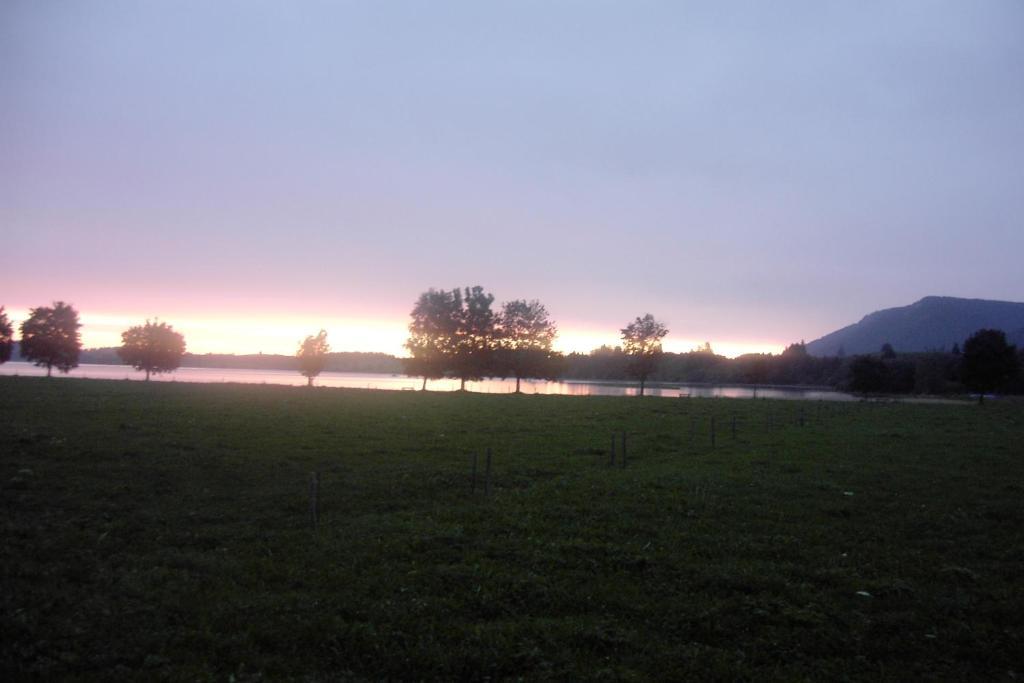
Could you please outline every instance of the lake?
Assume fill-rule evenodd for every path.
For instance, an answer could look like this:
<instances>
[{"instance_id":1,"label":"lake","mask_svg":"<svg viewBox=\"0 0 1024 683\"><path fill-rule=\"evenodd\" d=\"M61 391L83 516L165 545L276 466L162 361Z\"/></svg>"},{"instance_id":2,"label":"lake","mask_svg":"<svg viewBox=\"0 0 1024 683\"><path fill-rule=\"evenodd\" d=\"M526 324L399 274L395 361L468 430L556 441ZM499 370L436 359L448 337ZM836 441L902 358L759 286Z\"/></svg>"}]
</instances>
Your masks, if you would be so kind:
<instances>
[{"instance_id":1,"label":"lake","mask_svg":"<svg viewBox=\"0 0 1024 683\"><path fill-rule=\"evenodd\" d=\"M860 400L856 396L826 389L776 387L755 389L747 386L688 385L673 383L647 387L646 393L653 396L676 398L681 397L758 398L845 401ZM307 380L295 371L181 367L173 373L153 376L152 381L197 382L201 383L222 382L261 384L304 385ZM635 396L638 390L635 383L603 381L522 381L522 392L529 394L549 394L583 396ZM395 390L419 390L423 379L402 375L356 373L324 372L316 379L316 386ZM143 380L144 374L127 366L117 365L83 364L66 375L54 371L53 376L116 380ZM513 393L515 380L488 379L478 382L467 382L467 390L480 393ZM8 362L0 366L0 375L31 376L45 376L46 370L25 362ZM458 389L460 381L452 379L428 381L427 388L432 391L453 391Z\"/></svg>"}]
</instances>

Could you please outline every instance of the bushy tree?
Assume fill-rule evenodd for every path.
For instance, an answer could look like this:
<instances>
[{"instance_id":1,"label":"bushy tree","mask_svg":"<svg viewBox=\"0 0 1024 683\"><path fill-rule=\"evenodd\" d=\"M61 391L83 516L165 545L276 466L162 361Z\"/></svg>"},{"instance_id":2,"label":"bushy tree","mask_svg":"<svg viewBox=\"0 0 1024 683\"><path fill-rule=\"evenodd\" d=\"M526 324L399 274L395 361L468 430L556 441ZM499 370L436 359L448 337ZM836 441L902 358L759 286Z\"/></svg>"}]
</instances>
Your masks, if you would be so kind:
<instances>
[{"instance_id":1,"label":"bushy tree","mask_svg":"<svg viewBox=\"0 0 1024 683\"><path fill-rule=\"evenodd\" d=\"M639 395L643 397L647 378L655 370L658 360L662 353L662 339L668 334L668 329L648 313L643 318L638 317L631 323L621 330L624 351L630 359L629 370L631 375L639 379L640 383ZM710 353L710 343L707 349Z\"/></svg>"},{"instance_id":2,"label":"bushy tree","mask_svg":"<svg viewBox=\"0 0 1024 683\"><path fill-rule=\"evenodd\" d=\"M172 372L179 367L186 348L184 336L176 331L168 324L157 321L152 322L148 320L144 325L134 326L122 333L122 345L117 352L122 360L136 369L144 371L146 382L150 379L151 373L156 374Z\"/></svg>"},{"instance_id":3,"label":"bushy tree","mask_svg":"<svg viewBox=\"0 0 1024 683\"><path fill-rule=\"evenodd\" d=\"M856 356L850 363L849 372L849 387L852 391L860 393L880 393L886 390L888 381L886 364L881 360L868 355Z\"/></svg>"},{"instance_id":4,"label":"bushy tree","mask_svg":"<svg viewBox=\"0 0 1024 683\"><path fill-rule=\"evenodd\" d=\"M298 359L300 373L307 378L308 386L313 386L314 378L318 376L326 366L327 358L330 348L327 342L327 333L322 328L316 336L310 335L301 343L296 355Z\"/></svg>"},{"instance_id":5,"label":"bushy tree","mask_svg":"<svg viewBox=\"0 0 1024 683\"><path fill-rule=\"evenodd\" d=\"M558 330L546 309L539 301L516 300L505 303L497 319L497 351L499 372L503 377L511 375L516 379L516 393L520 393L521 378L553 378L557 371L557 354L551 349Z\"/></svg>"},{"instance_id":6,"label":"bushy tree","mask_svg":"<svg viewBox=\"0 0 1024 683\"><path fill-rule=\"evenodd\" d=\"M13 328L3 306L0 306L0 363L5 363L11 359L13 348Z\"/></svg>"},{"instance_id":7,"label":"bushy tree","mask_svg":"<svg viewBox=\"0 0 1024 683\"><path fill-rule=\"evenodd\" d=\"M979 402L983 401L984 394L998 389L1017 374L1019 361L1015 346L1008 344L1004 331L991 329L980 329L965 341L962 351L961 376L965 385L979 393Z\"/></svg>"},{"instance_id":8,"label":"bushy tree","mask_svg":"<svg viewBox=\"0 0 1024 683\"><path fill-rule=\"evenodd\" d=\"M451 359L457 330L459 326L462 298L458 289L448 291L431 289L419 296L411 314L412 319L409 326L410 335L405 345L410 353L410 358L404 360L407 375L423 377L422 389L426 390L427 380L444 378Z\"/></svg>"},{"instance_id":9,"label":"bushy tree","mask_svg":"<svg viewBox=\"0 0 1024 683\"><path fill-rule=\"evenodd\" d=\"M912 357L915 365L914 374L914 392L918 394L934 394L951 393L958 385L957 381L959 364L955 356L950 353L936 351L916 354Z\"/></svg>"},{"instance_id":10,"label":"bushy tree","mask_svg":"<svg viewBox=\"0 0 1024 683\"><path fill-rule=\"evenodd\" d=\"M809 355L807 350L805 341L801 340L800 342L796 342L789 345L784 349L781 355L784 357L800 358L804 358Z\"/></svg>"},{"instance_id":11,"label":"bushy tree","mask_svg":"<svg viewBox=\"0 0 1024 683\"><path fill-rule=\"evenodd\" d=\"M886 360L870 355L861 355L856 357L850 362L848 384L852 391L860 393L908 393L913 390L915 382L915 364L908 361Z\"/></svg>"},{"instance_id":12,"label":"bushy tree","mask_svg":"<svg viewBox=\"0 0 1024 683\"><path fill-rule=\"evenodd\" d=\"M624 380L629 377L628 368L629 360L620 347L610 347L606 344L585 354L574 352L558 360L560 367L560 372L573 379L603 379Z\"/></svg>"},{"instance_id":13,"label":"bushy tree","mask_svg":"<svg viewBox=\"0 0 1024 683\"><path fill-rule=\"evenodd\" d=\"M495 325L495 316L491 308L494 297L479 286L465 288L465 294L461 302L454 342L452 349L451 368L456 377L460 378L460 391L464 391L466 382L481 379L493 372L494 354L496 344Z\"/></svg>"},{"instance_id":14,"label":"bushy tree","mask_svg":"<svg viewBox=\"0 0 1024 683\"><path fill-rule=\"evenodd\" d=\"M733 364L737 367L738 373L737 380L754 386L754 396L756 399L757 393L757 387L767 382L770 365L772 358L770 354L746 354L736 358Z\"/></svg>"},{"instance_id":15,"label":"bushy tree","mask_svg":"<svg viewBox=\"0 0 1024 683\"><path fill-rule=\"evenodd\" d=\"M420 296L411 314L410 336L405 345L412 357L405 362L408 374L424 377L423 389L427 388L426 381L448 375L461 378L460 390L465 390L465 382L481 379L495 372L496 328L496 317L491 308L494 297L479 286L447 291L430 289Z\"/></svg>"},{"instance_id":16,"label":"bushy tree","mask_svg":"<svg viewBox=\"0 0 1024 683\"><path fill-rule=\"evenodd\" d=\"M47 368L47 377L51 376L53 366L65 374L77 366L81 345L79 330L80 325L77 311L71 306L59 300L51 307L41 307L30 309L30 315L21 325L21 355L38 366Z\"/></svg>"},{"instance_id":17,"label":"bushy tree","mask_svg":"<svg viewBox=\"0 0 1024 683\"><path fill-rule=\"evenodd\" d=\"M806 382L814 361L807 351L806 343L802 340L791 344L775 359L772 376L772 382L780 384L798 384Z\"/></svg>"}]
</instances>

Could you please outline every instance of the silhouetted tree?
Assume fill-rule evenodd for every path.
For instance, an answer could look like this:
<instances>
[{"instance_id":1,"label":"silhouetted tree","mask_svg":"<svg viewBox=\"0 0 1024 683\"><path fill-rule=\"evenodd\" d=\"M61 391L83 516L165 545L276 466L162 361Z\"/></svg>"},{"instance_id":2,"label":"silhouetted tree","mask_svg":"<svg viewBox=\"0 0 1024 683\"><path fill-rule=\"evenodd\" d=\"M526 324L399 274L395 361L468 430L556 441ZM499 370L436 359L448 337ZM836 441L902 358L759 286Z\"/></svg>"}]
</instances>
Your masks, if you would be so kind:
<instances>
[{"instance_id":1,"label":"silhouetted tree","mask_svg":"<svg viewBox=\"0 0 1024 683\"><path fill-rule=\"evenodd\" d=\"M880 350L880 355L882 359L896 359L896 352L891 344L887 342L883 344Z\"/></svg>"},{"instance_id":2,"label":"silhouetted tree","mask_svg":"<svg viewBox=\"0 0 1024 683\"><path fill-rule=\"evenodd\" d=\"M866 355L857 356L851 361L849 370L850 374L849 385L852 391L862 393L880 393L886 391L887 385L887 371L885 363L880 359Z\"/></svg>"},{"instance_id":3,"label":"silhouetted tree","mask_svg":"<svg viewBox=\"0 0 1024 683\"><path fill-rule=\"evenodd\" d=\"M668 334L668 329L648 313L642 318L638 317L631 323L621 330L624 351L630 358L629 370L631 375L640 380L640 396L644 395L646 379L653 372L662 353L662 339ZM709 353L711 344L706 344Z\"/></svg>"},{"instance_id":4,"label":"silhouetted tree","mask_svg":"<svg viewBox=\"0 0 1024 683\"><path fill-rule=\"evenodd\" d=\"M497 319L497 342L499 371L503 377L510 375L516 378L516 393L521 393L520 384L522 378L553 378L557 370L554 361L555 356L551 347L557 332L555 324L549 319L547 309L538 301L517 300L505 303Z\"/></svg>"},{"instance_id":5,"label":"silhouetted tree","mask_svg":"<svg viewBox=\"0 0 1024 683\"><path fill-rule=\"evenodd\" d=\"M864 393L908 393L913 390L915 383L915 364L908 361L882 360L881 358L869 355L863 355L854 357L849 367L849 387L852 391Z\"/></svg>"},{"instance_id":6,"label":"silhouetted tree","mask_svg":"<svg viewBox=\"0 0 1024 683\"><path fill-rule=\"evenodd\" d=\"M1016 375L1019 362L1016 351L1016 347L1007 343L1005 334L1002 330L980 329L965 341L963 348L961 367L962 380L966 386L979 392L979 402L983 401L984 394L1000 388L1006 382Z\"/></svg>"},{"instance_id":7,"label":"silhouetted tree","mask_svg":"<svg viewBox=\"0 0 1024 683\"><path fill-rule=\"evenodd\" d=\"M958 365L954 356L941 352L929 352L913 354L915 366L914 377L915 375L914 392L918 394L935 394L948 393L954 390L956 383L956 370Z\"/></svg>"},{"instance_id":8,"label":"silhouetted tree","mask_svg":"<svg viewBox=\"0 0 1024 683\"><path fill-rule=\"evenodd\" d=\"M961 351L960 347L958 343L954 343L951 351L952 355L957 356L961 355Z\"/></svg>"},{"instance_id":9,"label":"silhouetted tree","mask_svg":"<svg viewBox=\"0 0 1024 683\"><path fill-rule=\"evenodd\" d=\"M785 348L781 355L788 357L807 357L808 355L806 344L802 339L800 342L791 344Z\"/></svg>"},{"instance_id":10,"label":"silhouetted tree","mask_svg":"<svg viewBox=\"0 0 1024 683\"><path fill-rule=\"evenodd\" d=\"M624 380L628 378L628 359L620 347L611 347L604 345L586 354L573 353L560 359L559 364L564 366L564 374L573 379L603 379Z\"/></svg>"},{"instance_id":11,"label":"silhouetted tree","mask_svg":"<svg viewBox=\"0 0 1024 683\"><path fill-rule=\"evenodd\" d=\"M12 355L13 347L13 328L3 306L0 306L0 364L9 361Z\"/></svg>"},{"instance_id":12,"label":"silhouetted tree","mask_svg":"<svg viewBox=\"0 0 1024 683\"><path fill-rule=\"evenodd\" d=\"M439 379L444 377L453 355L456 335L459 326L462 303L461 292L457 289L448 291L431 289L419 296L411 315L412 319L409 326L410 336L405 345L412 357L403 360L407 375L423 377L422 390L426 390L426 384L429 379Z\"/></svg>"},{"instance_id":13,"label":"silhouetted tree","mask_svg":"<svg viewBox=\"0 0 1024 683\"><path fill-rule=\"evenodd\" d=\"M757 391L758 385L766 384L768 376L769 366L772 357L768 354L746 354L735 359L735 364L738 368L739 372L738 380L744 383L753 385L754 398L757 398Z\"/></svg>"},{"instance_id":14,"label":"silhouetted tree","mask_svg":"<svg viewBox=\"0 0 1024 683\"><path fill-rule=\"evenodd\" d=\"M807 382L810 370L814 362L807 350L805 341L801 341L787 346L774 363L772 381L781 384L799 384Z\"/></svg>"},{"instance_id":15,"label":"silhouetted tree","mask_svg":"<svg viewBox=\"0 0 1024 683\"><path fill-rule=\"evenodd\" d=\"M172 327L165 323L147 321L145 325L132 327L122 333L122 346L116 351L122 360L136 369L145 371L145 378L148 382L151 372L156 374L175 371L179 366L186 347L183 335L174 331Z\"/></svg>"},{"instance_id":16,"label":"silhouetted tree","mask_svg":"<svg viewBox=\"0 0 1024 683\"><path fill-rule=\"evenodd\" d=\"M466 287L459 311L458 323L452 348L451 368L455 375L460 378L460 391L464 391L466 382L481 379L493 371L495 344L495 316L490 307L494 299L493 295L486 293L481 286Z\"/></svg>"},{"instance_id":17,"label":"silhouetted tree","mask_svg":"<svg viewBox=\"0 0 1024 683\"><path fill-rule=\"evenodd\" d=\"M307 378L308 386L313 386L314 378L322 372L327 362L327 354L331 351L327 341L327 333L322 328L317 335L307 336L300 346L296 354L299 364L299 373Z\"/></svg>"},{"instance_id":18,"label":"silhouetted tree","mask_svg":"<svg viewBox=\"0 0 1024 683\"><path fill-rule=\"evenodd\" d=\"M47 368L47 377L51 376L53 367L64 373L77 366L81 345L79 331L80 325L77 311L69 305L59 301L51 307L41 307L30 309L29 318L22 322L20 347L22 356L38 366Z\"/></svg>"}]
</instances>

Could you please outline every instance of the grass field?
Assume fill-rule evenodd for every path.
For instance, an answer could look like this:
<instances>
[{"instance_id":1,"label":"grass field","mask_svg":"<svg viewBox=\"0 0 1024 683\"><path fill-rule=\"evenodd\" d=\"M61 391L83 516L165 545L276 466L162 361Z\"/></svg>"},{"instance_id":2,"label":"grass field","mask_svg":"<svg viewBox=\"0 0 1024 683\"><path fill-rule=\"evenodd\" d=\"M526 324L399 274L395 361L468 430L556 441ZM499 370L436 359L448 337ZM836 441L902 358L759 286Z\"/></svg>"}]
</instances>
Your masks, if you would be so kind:
<instances>
[{"instance_id":1,"label":"grass field","mask_svg":"<svg viewBox=\"0 0 1024 683\"><path fill-rule=\"evenodd\" d=\"M1024 674L1024 404L992 401L983 406L478 395L0 377L0 455L3 518L0 674L4 679L340 680L391 679L1011 680ZM311 471L319 472L319 529L312 530L309 502ZM627 462L608 462L612 435L627 432ZM493 451L490 495L484 495L484 453ZM480 453L476 491L471 490L472 454Z\"/></svg>"}]
</instances>

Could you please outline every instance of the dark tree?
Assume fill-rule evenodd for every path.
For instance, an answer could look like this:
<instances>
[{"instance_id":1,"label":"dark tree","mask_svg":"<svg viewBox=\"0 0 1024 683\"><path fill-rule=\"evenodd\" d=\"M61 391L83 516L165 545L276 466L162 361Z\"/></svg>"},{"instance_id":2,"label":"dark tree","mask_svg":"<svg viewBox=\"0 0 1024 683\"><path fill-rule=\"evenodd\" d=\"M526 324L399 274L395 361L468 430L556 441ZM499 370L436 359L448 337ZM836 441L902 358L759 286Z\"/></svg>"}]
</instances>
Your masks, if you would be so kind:
<instances>
[{"instance_id":1,"label":"dark tree","mask_svg":"<svg viewBox=\"0 0 1024 683\"><path fill-rule=\"evenodd\" d=\"M444 291L431 288L419 297L411 314L412 320L409 326L410 336L405 345L410 353L410 358L403 360L407 375L423 377L422 390L426 390L427 380L444 378L453 356L456 334L459 326L462 303L462 298L459 290Z\"/></svg>"},{"instance_id":2,"label":"dark tree","mask_svg":"<svg viewBox=\"0 0 1024 683\"><path fill-rule=\"evenodd\" d=\"M1007 343L1005 334L1002 330L980 329L966 340L963 346L961 366L961 376L965 385L979 393L979 402L983 401L984 394L998 389L1017 374L1019 363L1016 351L1016 347Z\"/></svg>"},{"instance_id":3,"label":"dark tree","mask_svg":"<svg viewBox=\"0 0 1024 683\"><path fill-rule=\"evenodd\" d=\"M310 335L301 343L296 355L298 359L300 373L307 378L308 386L313 386L314 378L322 372L327 362L327 354L331 351L327 341L327 333L322 328L316 336Z\"/></svg>"},{"instance_id":4,"label":"dark tree","mask_svg":"<svg viewBox=\"0 0 1024 683\"><path fill-rule=\"evenodd\" d=\"M782 384L798 384L806 382L806 378L810 371L813 361L807 350L805 341L801 340L797 343L793 343L786 347L774 363L772 382Z\"/></svg>"},{"instance_id":5,"label":"dark tree","mask_svg":"<svg viewBox=\"0 0 1024 683\"><path fill-rule=\"evenodd\" d=\"M853 392L868 393L908 393L913 390L915 383L915 363L908 361L884 360L872 355L855 356L849 367L849 387Z\"/></svg>"},{"instance_id":6,"label":"dark tree","mask_svg":"<svg viewBox=\"0 0 1024 683\"><path fill-rule=\"evenodd\" d=\"M753 385L754 398L756 398L758 386L766 383L768 378L769 366L771 359L771 354L747 354L736 359L736 363L740 370L740 381Z\"/></svg>"},{"instance_id":7,"label":"dark tree","mask_svg":"<svg viewBox=\"0 0 1024 683\"><path fill-rule=\"evenodd\" d=\"M785 348L781 355L787 357L805 358L809 355L806 348L806 344L802 339L800 342L791 344Z\"/></svg>"},{"instance_id":8,"label":"dark tree","mask_svg":"<svg viewBox=\"0 0 1024 683\"><path fill-rule=\"evenodd\" d=\"M459 311L458 323L452 348L451 369L456 376L460 378L460 391L465 391L465 382L482 379L493 371L495 344L495 315L490 309L494 296L485 292L481 286L466 287Z\"/></svg>"},{"instance_id":9,"label":"dark tree","mask_svg":"<svg viewBox=\"0 0 1024 683\"><path fill-rule=\"evenodd\" d=\"M859 393L881 393L887 390L888 382L888 372L885 363L880 359L867 355L856 356L851 362L849 369L849 388L853 391Z\"/></svg>"},{"instance_id":10,"label":"dark tree","mask_svg":"<svg viewBox=\"0 0 1024 683\"><path fill-rule=\"evenodd\" d=\"M165 323L147 321L145 325L132 327L122 333L122 345L117 352L122 360L136 369L146 372L145 378L148 382L151 373L157 374L174 371L179 367L186 347L183 335L174 331L172 327Z\"/></svg>"},{"instance_id":11,"label":"dark tree","mask_svg":"<svg viewBox=\"0 0 1024 683\"><path fill-rule=\"evenodd\" d=\"M884 343L880 350L880 354L881 358L887 360L896 358L896 353L893 347L890 343Z\"/></svg>"},{"instance_id":12,"label":"dark tree","mask_svg":"<svg viewBox=\"0 0 1024 683\"><path fill-rule=\"evenodd\" d=\"M914 370L914 393L921 394L939 394L951 392L956 381L957 359L950 354L938 351L913 354Z\"/></svg>"},{"instance_id":13,"label":"dark tree","mask_svg":"<svg viewBox=\"0 0 1024 683\"><path fill-rule=\"evenodd\" d=\"M662 339L668 334L668 329L648 313L642 318L638 317L625 328L621 330L624 351L630 360L629 367L630 374L640 380L640 396L644 395L645 385L647 378L655 369L662 352ZM707 352L711 353L710 344L706 344Z\"/></svg>"},{"instance_id":14,"label":"dark tree","mask_svg":"<svg viewBox=\"0 0 1024 683\"><path fill-rule=\"evenodd\" d=\"M557 333L556 325L549 318L546 308L538 301L517 300L505 303L497 319L497 350L499 372L504 376L513 375L516 380L516 393L521 393L520 384L522 378L553 378L557 372L556 357L552 350L552 345Z\"/></svg>"},{"instance_id":15,"label":"dark tree","mask_svg":"<svg viewBox=\"0 0 1024 683\"><path fill-rule=\"evenodd\" d=\"M30 309L30 315L21 325L21 355L38 366L47 368L47 377L51 376L53 367L64 373L77 366L81 345L79 331L80 325L77 311L69 305L59 301L51 307L41 307Z\"/></svg>"},{"instance_id":16,"label":"dark tree","mask_svg":"<svg viewBox=\"0 0 1024 683\"><path fill-rule=\"evenodd\" d=\"M604 345L586 354L572 353L560 359L559 364L564 366L563 374L574 379L601 379L624 380L629 378L628 369L629 360L620 347L611 347Z\"/></svg>"},{"instance_id":17,"label":"dark tree","mask_svg":"<svg viewBox=\"0 0 1024 683\"><path fill-rule=\"evenodd\" d=\"M0 364L9 361L12 355L13 347L13 328L3 306L0 306Z\"/></svg>"}]
</instances>

